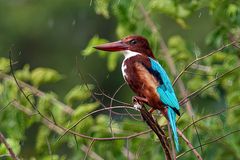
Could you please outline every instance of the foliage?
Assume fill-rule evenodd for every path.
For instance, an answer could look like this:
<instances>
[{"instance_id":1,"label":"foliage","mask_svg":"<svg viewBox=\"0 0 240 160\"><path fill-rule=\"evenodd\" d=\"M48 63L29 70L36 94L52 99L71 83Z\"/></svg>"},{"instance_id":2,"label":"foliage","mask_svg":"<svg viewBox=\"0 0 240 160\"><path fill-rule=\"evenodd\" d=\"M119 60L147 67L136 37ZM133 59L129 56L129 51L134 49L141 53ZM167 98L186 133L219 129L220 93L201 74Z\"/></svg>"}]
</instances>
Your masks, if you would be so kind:
<instances>
[{"instance_id":1,"label":"foliage","mask_svg":"<svg viewBox=\"0 0 240 160\"><path fill-rule=\"evenodd\" d=\"M124 137L148 130L147 126L137 115L134 119L126 113L138 114L137 111L118 109L110 111L104 108L112 105L108 103L111 99L96 96L99 91L98 85L88 82L74 85L63 98L49 89L44 92L39 90L56 82L60 83L63 78L67 78L56 70L45 67L38 67L32 68L27 64L13 72L21 87L26 94L32 105L22 93L11 75L9 59L0 56L0 131L7 137L7 141L15 153L20 157L27 159L84 159L86 152L90 160L94 158L94 153L105 159L127 159L128 155L134 159L163 159L163 152L157 138L152 132L133 138L127 138L119 140L107 141L92 140L68 133L59 140L58 138L65 132L61 128L55 127L41 115L44 115L56 125L66 128L73 126L72 131L96 138L115 137ZM170 74L171 72L163 55L163 50L160 44L162 39L166 41L166 45L179 73L192 61L206 54L206 51L215 50L214 54L192 65L181 77L188 92L194 92L212 80L239 65L239 42L217 51L223 45L239 39L240 35L240 1L215 0L183 1L166 0L136 1L119 0L121 1L97 0L92 3L96 13L103 16L107 19L116 18L116 25L115 32L118 39L130 34L140 34L148 38L155 54L159 61ZM220 159L224 156L228 159L240 159L240 143L239 130L240 78L239 69L231 73L214 82L213 86L202 92L192 101L195 114L193 118L186 114L183 114L177 124L179 128L183 129L193 121L213 113L219 113L205 118L186 129L184 133L195 147L212 141L213 143L207 144L198 149L204 159ZM17 8L21 13L23 19L16 21L17 13L11 11L9 17L3 20L3 28L10 26L10 33L17 33L21 35L28 31L30 35L39 35L37 31L42 29L37 25L49 15L60 15L62 7L66 6L69 10L79 7L79 3L74 1L54 3L44 2L32 2L27 5L20 4L23 8ZM204 39L206 48L194 43L183 35L173 34L165 38L163 32L169 28L163 28L162 19L166 18L171 20L183 30L189 30L194 24L188 19L206 12L214 26ZM105 37L94 35L80 55L84 57L91 57L97 53L101 58L106 59L107 69L113 73L116 69L120 58L120 54L101 52L91 48L95 45L108 42ZM145 17L141 6L156 25L158 31L154 31ZM32 14L44 8L42 19L32 18ZM178 159L195 159L194 155L190 152ZM5 13L3 8L11 5L11 1L0 5L0 14ZM0 143L0 156L8 153L4 145ZM181 153L189 149L180 138ZM105 110L90 115L84 119L87 114L95 111L98 109ZM217 141L214 140L233 131L237 131ZM166 122L159 118L159 123L164 126ZM31 146L29 150L26 146L29 142ZM181 113L187 110L182 106ZM89 153L86 151L92 143ZM113 106L122 105L114 102ZM172 80L176 77L169 74ZM32 19L31 24L27 19ZM177 89L177 95L181 93ZM64 99L65 104L60 100ZM185 98L178 96L179 99Z\"/></svg>"}]
</instances>

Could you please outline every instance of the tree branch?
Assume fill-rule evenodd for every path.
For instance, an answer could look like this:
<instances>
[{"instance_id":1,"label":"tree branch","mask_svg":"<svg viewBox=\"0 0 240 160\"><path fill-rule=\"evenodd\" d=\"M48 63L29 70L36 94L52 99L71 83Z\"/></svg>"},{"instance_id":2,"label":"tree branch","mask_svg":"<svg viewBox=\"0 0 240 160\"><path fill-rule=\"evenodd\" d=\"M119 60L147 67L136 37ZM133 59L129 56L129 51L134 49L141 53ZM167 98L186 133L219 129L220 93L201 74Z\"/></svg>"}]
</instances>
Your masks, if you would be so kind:
<instances>
[{"instance_id":1,"label":"tree branch","mask_svg":"<svg viewBox=\"0 0 240 160\"><path fill-rule=\"evenodd\" d=\"M186 154L187 153L193 150L194 149L196 149L207 145L218 141L232 134L240 132L240 129L239 129L232 131L222 136L216 138L201 145L193 148L184 152L176 157L179 158Z\"/></svg>"},{"instance_id":2,"label":"tree branch","mask_svg":"<svg viewBox=\"0 0 240 160\"><path fill-rule=\"evenodd\" d=\"M231 43L224 45L218 49L211 52L206 55L199 58L197 58L185 67L178 75L173 82L174 85L183 74L184 72L188 70L191 66L197 62L206 58L220 51L221 51L226 48L236 43L238 41L232 41Z\"/></svg>"},{"instance_id":3,"label":"tree branch","mask_svg":"<svg viewBox=\"0 0 240 160\"><path fill-rule=\"evenodd\" d=\"M168 160L172 160L171 153L168 141L167 140L165 133L161 128L157 122L152 116L146 109L143 104L142 106L141 104L141 108L140 111L143 118L148 125L155 133L158 137L161 143L163 150L165 154L165 159Z\"/></svg>"},{"instance_id":4,"label":"tree branch","mask_svg":"<svg viewBox=\"0 0 240 160\"><path fill-rule=\"evenodd\" d=\"M15 154L10 146L7 142L3 134L0 132L0 142L2 142L5 146L7 149L9 153L11 158L14 160L19 160L19 159Z\"/></svg>"},{"instance_id":5,"label":"tree branch","mask_svg":"<svg viewBox=\"0 0 240 160\"><path fill-rule=\"evenodd\" d=\"M184 135L182 132L183 131L180 131L177 127L177 131L179 135L179 136L183 137L182 138L186 143L194 154L198 160L202 160L202 157L201 156L196 150L191 143ZM177 157L178 159L178 156Z\"/></svg>"}]
</instances>

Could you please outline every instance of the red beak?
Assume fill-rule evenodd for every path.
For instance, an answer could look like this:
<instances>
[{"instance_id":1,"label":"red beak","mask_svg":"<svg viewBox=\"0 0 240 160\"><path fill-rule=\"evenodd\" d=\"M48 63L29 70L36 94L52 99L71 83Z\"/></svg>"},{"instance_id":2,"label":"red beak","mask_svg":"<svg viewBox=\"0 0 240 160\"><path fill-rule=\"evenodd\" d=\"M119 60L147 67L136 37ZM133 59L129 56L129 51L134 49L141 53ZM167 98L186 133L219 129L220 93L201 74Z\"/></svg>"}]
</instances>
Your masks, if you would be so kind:
<instances>
[{"instance_id":1,"label":"red beak","mask_svg":"<svg viewBox=\"0 0 240 160\"><path fill-rule=\"evenodd\" d=\"M117 42L113 42L99 45L94 47L95 48L99 50L108 51L114 52L115 51L120 51L127 50L128 48L128 46L121 41L115 41Z\"/></svg>"}]
</instances>

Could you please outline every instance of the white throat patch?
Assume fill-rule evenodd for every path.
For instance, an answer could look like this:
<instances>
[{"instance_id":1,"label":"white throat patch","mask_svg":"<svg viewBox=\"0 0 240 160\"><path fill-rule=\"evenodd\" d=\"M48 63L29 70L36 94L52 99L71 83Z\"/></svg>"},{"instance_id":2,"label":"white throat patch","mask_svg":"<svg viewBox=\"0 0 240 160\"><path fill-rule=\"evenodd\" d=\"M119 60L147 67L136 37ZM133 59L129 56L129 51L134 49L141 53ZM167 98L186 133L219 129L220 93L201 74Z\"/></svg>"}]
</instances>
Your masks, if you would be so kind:
<instances>
[{"instance_id":1,"label":"white throat patch","mask_svg":"<svg viewBox=\"0 0 240 160\"><path fill-rule=\"evenodd\" d=\"M128 50L124 51L123 51L125 58L125 60L128 58L138 55L140 55L140 53Z\"/></svg>"},{"instance_id":2,"label":"white throat patch","mask_svg":"<svg viewBox=\"0 0 240 160\"><path fill-rule=\"evenodd\" d=\"M123 52L123 53L125 57L123 62L122 63L122 67L121 68L123 76L126 82L127 75L125 71L126 68L127 70L127 67L125 63L125 60L129 58L133 57L137 55L140 55L140 53L128 50L124 51Z\"/></svg>"}]
</instances>

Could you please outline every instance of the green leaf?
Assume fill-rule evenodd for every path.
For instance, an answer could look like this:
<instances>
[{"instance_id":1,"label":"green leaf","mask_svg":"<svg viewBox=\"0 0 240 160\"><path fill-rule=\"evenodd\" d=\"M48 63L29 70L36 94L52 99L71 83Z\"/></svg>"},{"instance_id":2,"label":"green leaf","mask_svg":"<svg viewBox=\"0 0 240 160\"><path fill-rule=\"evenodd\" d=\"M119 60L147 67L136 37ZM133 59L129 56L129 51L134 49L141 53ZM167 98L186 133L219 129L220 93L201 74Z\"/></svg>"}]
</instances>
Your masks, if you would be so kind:
<instances>
[{"instance_id":1,"label":"green leaf","mask_svg":"<svg viewBox=\"0 0 240 160\"><path fill-rule=\"evenodd\" d=\"M39 68L34 69L31 74L31 82L32 82L34 86L40 86L40 85L52 82L56 82L60 80L61 78L62 80L62 75L57 72L56 70L48 68L39 67Z\"/></svg>"},{"instance_id":2,"label":"green leaf","mask_svg":"<svg viewBox=\"0 0 240 160\"><path fill-rule=\"evenodd\" d=\"M186 22L183 18L177 18L176 20L177 24L178 24L184 29L185 29L189 28Z\"/></svg>"},{"instance_id":3,"label":"green leaf","mask_svg":"<svg viewBox=\"0 0 240 160\"><path fill-rule=\"evenodd\" d=\"M6 73L10 71L10 65L9 67L10 63L9 59L2 57L0 57L0 72L2 72Z\"/></svg>"},{"instance_id":4,"label":"green leaf","mask_svg":"<svg viewBox=\"0 0 240 160\"><path fill-rule=\"evenodd\" d=\"M24 81L26 81L31 80L30 65L29 64L25 64L22 70L17 70L15 73L15 77L16 75L17 79Z\"/></svg>"},{"instance_id":5,"label":"green leaf","mask_svg":"<svg viewBox=\"0 0 240 160\"><path fill-rule=\"evenodd\" d=\"M47 147L47 138L49 137L50 131L49 129L44 126L41 126L38 130L38 132L36 144L36 149L38 153L44 152L45 151L45 147Z\"/></svg>"},{"instance_id":6,"label":"green leaf","mask_svg":"<svg viewBox=\"0 0 240 160\"><path fill-rule=\"evenodd\" d=\"M227 13L229 16L233 16L237 14L238 10L238 6L237 6L234 4L229 4L228 8L227 9Z\"/></svg>"},{"instance_id":7,"label":"green leaf","mask_svg":"<svg viewBox=\"0 0 240 160\"><path fill-rule=\"evenodd\" d=\"M94 86L90 84L85 84L87 85L78 85L73 88L69 91L65 97L65 100L68 105L72 105L74 101L82 101L87 99L90 98L91 94L91 92L94 88Z\"/></svg>"},{"instance_id":8,"label":"green leaf","mask_svg":"<svg viewBox=\"0 0 240 160\"><path fill-rule=\"evenodd\" d=\"M96 109L99 105L99 103L97 102L93 102L95 103L91 103L83 104L79 105L75 110L73 114L73 118L76 119L80 119L78 118L82 117L88 113Z\"/></svg>"},{"instance_id":9,"label":"green leaf","mask_svg":"<svg viewBox=\"0 0 240 160\"><path fill-rule=\"evenodd\" d=\"M178 10L177 13L179 17L184 18L185 18L190 15L190 11L186 8L185 8L181 5L179 5L177 9Z\"/></svg>"},{"instance_id":10,"label":"green leaf","mask_svg":"<svg viewBox=\"0 0 240 160\"><path fill-rule=\"evenodd\" d=\"M41 158L43 160L66 160L66 157L65 156L55 155L47 155Z\"/></svg>"},{"instance_id":11,"label":"green leaf","mask_svg":"<svg viewBox=\"0 0 240 160\"><path fill-rule=\"evenodd\" d=\"M176 11L176 7L173 1L171 0L152 0L154 1L150 1L150 5L148 6L151 6L149 7L153 9L161 12L172 16L174 15Z\"/></svg>"},{"instance_id":12,"label":"green leaf","mask_svg":"<svg viewBox=\"0 0 240 160\"><path fill-rule=\"evenodd\" d=\"M82 52L81 54L84 56L88 56L92 54L97 51L101 53L101 54L105 54L105 52L99 51L94 48L93 47L99 44L102 44L107 42L107 40L99 38L98 36L94 36L89 42L87 46Z\"/></svg>"},{"instance_id":13,"label":"green leaf","mask_svg":"<svg viewBox=\"0 0 240 160\"><path fill-rule=\"evenodd\" d=\"M109 7L109 0L95 0L95 9L96 13L105 17L105 18L109 18L108 5Z\"/></svg>"}]
</instances>

